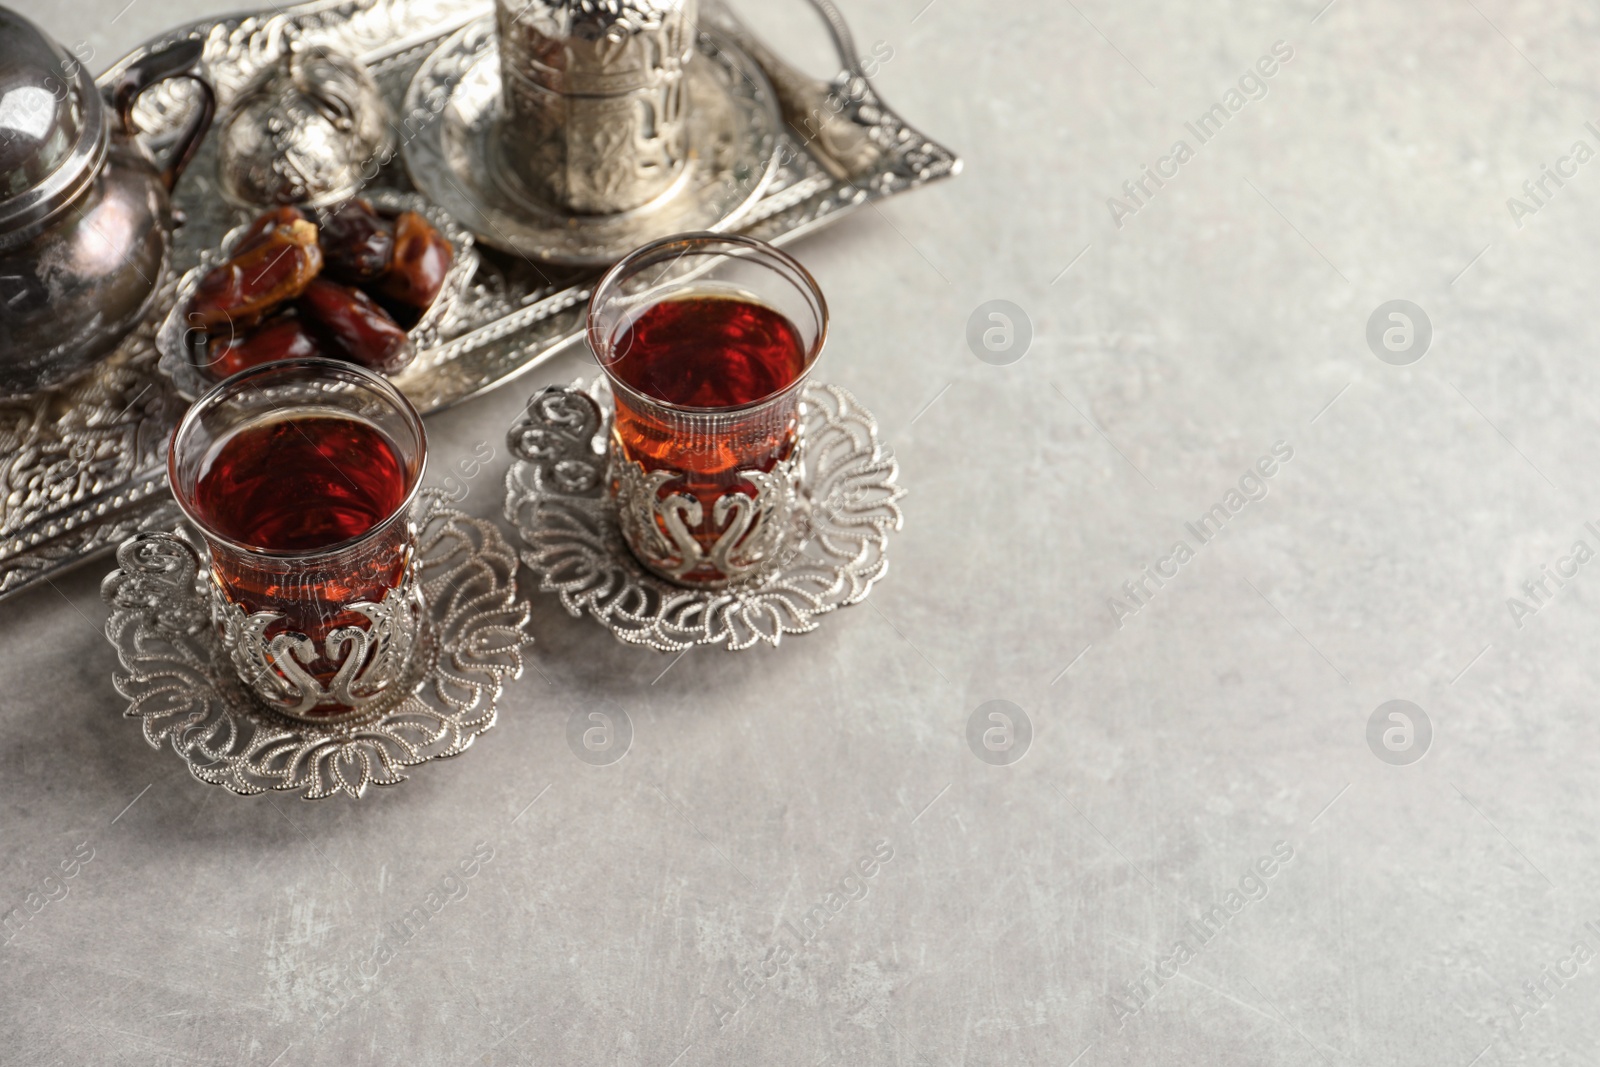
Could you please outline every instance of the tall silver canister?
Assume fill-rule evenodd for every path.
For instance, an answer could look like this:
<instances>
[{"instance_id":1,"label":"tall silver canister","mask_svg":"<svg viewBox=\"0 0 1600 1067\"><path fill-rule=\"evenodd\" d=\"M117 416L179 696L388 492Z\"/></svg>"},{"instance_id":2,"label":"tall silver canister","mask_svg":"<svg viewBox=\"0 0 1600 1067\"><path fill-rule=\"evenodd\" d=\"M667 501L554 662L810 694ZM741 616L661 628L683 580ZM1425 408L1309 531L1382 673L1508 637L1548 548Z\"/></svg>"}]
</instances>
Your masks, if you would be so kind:
<instances>
[{"instance_id":1,"label":"tall silver canister","mask_svg":"<svg viewBox=\"0 0 1600 1067\"><path fill-rule=\"evenodd\" d=\"M697 29L697 0L496 0L504 113L502 156L515 187L546 206L576 214L611 214L640 207L669 190L682 173L687 155L685 68L694 52Z\"/></svg>"}]
</instances>

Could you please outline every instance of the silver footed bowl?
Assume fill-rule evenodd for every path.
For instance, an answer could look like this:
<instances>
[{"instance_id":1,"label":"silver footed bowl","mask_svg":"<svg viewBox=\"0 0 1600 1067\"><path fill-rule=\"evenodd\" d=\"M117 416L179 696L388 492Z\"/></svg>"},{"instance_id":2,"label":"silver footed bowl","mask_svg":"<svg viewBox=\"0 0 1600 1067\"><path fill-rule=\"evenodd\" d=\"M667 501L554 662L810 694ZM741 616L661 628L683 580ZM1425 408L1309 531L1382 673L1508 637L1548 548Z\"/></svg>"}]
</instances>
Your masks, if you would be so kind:
<instances>
[{"instance_id":1,"label":"silver footed bowl","mask_svg":"<svg viewBox=\"0 0 1600 1067\"><path fill-rule=\"evenodd\" d=\"M282 58L236 101L218 130L218 182L225 196L236 205L257 210L278 205L327 206L355 195L380 160L393 153L394 121L374 78L363 64L341 53L291 40Z\"/></svg>"}]
</instances>

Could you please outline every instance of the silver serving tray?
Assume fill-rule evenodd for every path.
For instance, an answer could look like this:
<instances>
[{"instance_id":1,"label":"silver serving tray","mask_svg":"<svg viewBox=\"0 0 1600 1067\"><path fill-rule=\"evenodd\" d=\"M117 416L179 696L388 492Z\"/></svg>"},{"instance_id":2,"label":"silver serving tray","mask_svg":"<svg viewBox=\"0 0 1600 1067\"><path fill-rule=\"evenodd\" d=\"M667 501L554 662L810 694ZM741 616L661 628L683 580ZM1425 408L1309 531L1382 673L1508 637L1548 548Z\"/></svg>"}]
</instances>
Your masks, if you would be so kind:
<instances>
[{"instance_id":1,"label":"silver serving tray","mask_svg":"<svg viewBox=\"0 0 1600 1067\"><path fill-rule=\"evenodd\" d=\"M219 194L214 141L209 138L174 193L176 205L188 218L175 237L172 264L146 322L89 375L56 390L0 403L0 599L106 551L136 532L168 526L176 519L162 463L167 436L187 404L159 372L154 332L172 306L175 281L245 217ZM752 36L731 12L710 0L701 16L754 57L773 82L786 123L778 173L739 230L773 242L792 240L855 208L957 173L961 162L951 151L921 135L884 104L863 75L845 24L829 0L808 0L823 16L839 50L842 71L829 83L811 79L793 70ZM406 133L408 117L401 108L412 74L445 37L493 11L490 0L315 0L297 6L195 23L152 40L113 66L99 81L106 85L132 62L179 39L203 39L206 69L224 111L263 70L279 58L290 36L357 56L371 69ZM579 337L593 271L566 271L484 251L477 275L457 303L450 328L416 362L426 373L409 374L406 391L425 413L455 405L531 369ZM145 94L136 114L142 128L156 139L180 129L192 100L181 81ZM398 158L374 179L374 186L413 191Z\"/></svg>"}]
</instances>

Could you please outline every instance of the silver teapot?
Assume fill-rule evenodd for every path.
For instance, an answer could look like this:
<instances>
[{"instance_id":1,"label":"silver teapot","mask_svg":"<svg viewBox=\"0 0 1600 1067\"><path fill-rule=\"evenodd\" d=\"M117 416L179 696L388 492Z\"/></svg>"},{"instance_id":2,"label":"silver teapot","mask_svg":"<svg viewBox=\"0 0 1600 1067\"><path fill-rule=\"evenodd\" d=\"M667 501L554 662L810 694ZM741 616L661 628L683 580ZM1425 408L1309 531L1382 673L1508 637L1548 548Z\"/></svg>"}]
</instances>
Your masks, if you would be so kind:
<instances>
[{"instance_id":1,"label":"silver teapot","mask_svg":"<svg viewBox=\"0 0 1600 1067\"><path fill-rule=\"evenodd\" d=\"M14 396L61 384L109 354L140 321L154 297L167 261L173 216L169 193L208 129L215 109L213 89L194 71L202 55L202 42L187 39L136 61L102 95L87 71L44 31L19 14L0 5L0 396ZM181 135L160 160L138 139L133 106L145 89L171 78L189 78L199 86L198 100Z\"/></svg>"}]
</instances>

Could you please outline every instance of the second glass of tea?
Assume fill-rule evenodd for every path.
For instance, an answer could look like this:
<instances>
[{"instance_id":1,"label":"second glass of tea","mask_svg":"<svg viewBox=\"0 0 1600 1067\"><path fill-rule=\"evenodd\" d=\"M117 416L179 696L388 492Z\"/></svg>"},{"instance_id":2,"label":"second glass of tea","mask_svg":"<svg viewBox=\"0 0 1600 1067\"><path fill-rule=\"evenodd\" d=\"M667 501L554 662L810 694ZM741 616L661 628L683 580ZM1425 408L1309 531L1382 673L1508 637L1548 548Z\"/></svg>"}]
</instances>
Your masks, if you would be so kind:
<instances>
[{"instance_id":1,"label":"second glass of tea","mask_svg":"<svg viewBox=\"0 0 1600 1067\"><path fill-rule=\"evenodd\" d=\"M615 413L610 445L610 480L622 535L644 567L673 582L700 587L719 587L747 579L776 563L793 547L801 472L800 392L826 341L827 305L812 276L794 258L763 242L742 236L695 232L666 238L639 248L615 265L596 286L588 310L588 341L613 390Z\"/></svg>"},{"instance_id":2,"label":"second glass of tea","mask_svg":"<svg viewBox=\"0 0 1600 1067\"><path fill-rule=\"evenodd\" d=\"M169 481L181 509L202 534L209 556L209 584L213 616L240 679L258 700L291 717L323 723L344 721L375 712L410 689L414 652L422 639L422 602L417 587L412 512L425 468L426 438L418 412L386 379L353 364L320 359L296 359L262 365L230 377L195 402L173 433L168 456Z\"/></svg>"}]
</instances>

